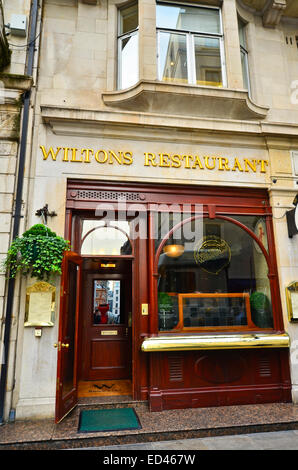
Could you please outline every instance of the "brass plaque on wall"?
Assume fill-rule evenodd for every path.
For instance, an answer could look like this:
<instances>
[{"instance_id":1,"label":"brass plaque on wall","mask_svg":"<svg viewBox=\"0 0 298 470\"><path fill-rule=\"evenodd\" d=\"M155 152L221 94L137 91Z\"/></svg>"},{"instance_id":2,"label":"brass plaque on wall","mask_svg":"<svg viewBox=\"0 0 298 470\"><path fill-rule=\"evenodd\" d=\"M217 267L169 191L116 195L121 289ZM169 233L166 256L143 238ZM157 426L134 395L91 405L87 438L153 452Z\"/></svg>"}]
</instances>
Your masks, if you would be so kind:
<instances>
[{"instance_id":1,"label":"brass plaque on wall","mask_svg":"<svg viewBox=\"0 0 298 470\"><path fill-rule=\"evenodd\" d=\"M52 285L44 281L40 281L27 288L26 293L26 303L25 320L24 327L32 326L54 326L55 306L55 298L56 288Z\"/></svg>"},{"instance_id":2,"label":"brass plaque on wall","mask_svg":"<svg viewBox=\"0 0 298 470\"><path fill-rule=\"evenodd\" d=\"M298 322L298 281L295 281L291 283L286 287L286 297L287 301L288 315L289 321L294 322Z\"/></svg>"}]
</instances>

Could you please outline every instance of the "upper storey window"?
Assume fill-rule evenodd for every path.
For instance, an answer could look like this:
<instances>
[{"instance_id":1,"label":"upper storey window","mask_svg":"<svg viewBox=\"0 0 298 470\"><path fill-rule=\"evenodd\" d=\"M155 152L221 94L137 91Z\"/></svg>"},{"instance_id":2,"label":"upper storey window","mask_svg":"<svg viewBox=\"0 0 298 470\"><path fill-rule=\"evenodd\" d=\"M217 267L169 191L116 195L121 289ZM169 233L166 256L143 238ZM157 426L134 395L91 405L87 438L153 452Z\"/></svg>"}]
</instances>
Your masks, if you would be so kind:
<instances>
[{"instance_id":1,"label":"upper storey window","mask_svg":"<svg viewBox=\"0 0 298 470\"><path fill-rule=\"evenodd\" d=\"M118 88L123 89L127 88L135 84L138 80L139 71L138 70L138 24L139 26L138 17L138 4L134 3L119 10L118 39L118 55L119 59L118 70Z\"/></svg>"},{"instance_id":2,"label":"upper storey window","mask_svg":"<svg viewBox=\"0 0 298 470\"><path fill-rule=\"evenodd\" d=\"M249 71L248 64L248 54L246 40L245 30L245 26L246 26L240 18L238 18L239 39L240 43L241 61L243 78L243 82L244 88L250 91Z\"/></svg>"},{"instance_id":3,"label":"upper storey window","mask_svg":"<svg viewBox=\"0 0 298 470\"><path fill-rule=\"evenodd\" d=\"M223 38L220 9L216 8L197 7L163 3L158 3L156 11L157 25L158 60L158 79L164 81L198 85L215 86L219 87L226 86L224 63L224 55Z\"/></svg>"}]
</instances>

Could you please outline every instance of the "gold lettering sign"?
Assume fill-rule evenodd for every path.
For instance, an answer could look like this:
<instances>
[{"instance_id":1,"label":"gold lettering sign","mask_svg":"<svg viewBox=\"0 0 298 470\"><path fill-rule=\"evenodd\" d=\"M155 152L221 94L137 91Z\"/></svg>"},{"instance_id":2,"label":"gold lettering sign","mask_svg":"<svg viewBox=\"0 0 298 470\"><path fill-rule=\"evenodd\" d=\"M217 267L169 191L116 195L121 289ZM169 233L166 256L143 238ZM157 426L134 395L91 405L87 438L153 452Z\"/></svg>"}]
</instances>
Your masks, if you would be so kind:
<instances>
[{"instance_id":1,"label":"gold lettering sign","mask_svg":"<svg viewBox=\"0 0 298 470\"><path fill-rule=\"evenodd\" d=\"M41 281L36 283L27 289L26 296L26 304L25 321L24 326L54 326L55 297L56 288L50 284L46 282Z\"/></svg>"},{"instance_id":2,"label":"gold lettering sign","mask_svg":"<svg viewBox=\"0 0 298 470\"><path fill-rule=\"evenodd\" d=\"M199 241L195 248L194 256L196 263L202 267L206 271L210 273L217 274L223 269L230 263L231 255L231 251L229 246L226 241L221 238L214 235L204 237L201 241Z\"/></svg>"},{"instance_id":3,"label":"gold lettering sign","mask_svg":"<svg viewBox=\"0 0 298 470\"><path fill-rule=\"evenodd\" d=\"M160 152L161 153L144 152L143 167L158 168L180 168L201 171L241 172L246 173L266 173L269 162L265 159L255 159L233 157L229 158L224 156L199 154ZM75 147L51 147L47 148L42 145L40 147L43 160L49 160L55 162L76 163L87 164L94 162L100 165L132 165L134 161L133 151L129 150L125 150L84 148L80 149Z\"/></svg>"}]
</instances>

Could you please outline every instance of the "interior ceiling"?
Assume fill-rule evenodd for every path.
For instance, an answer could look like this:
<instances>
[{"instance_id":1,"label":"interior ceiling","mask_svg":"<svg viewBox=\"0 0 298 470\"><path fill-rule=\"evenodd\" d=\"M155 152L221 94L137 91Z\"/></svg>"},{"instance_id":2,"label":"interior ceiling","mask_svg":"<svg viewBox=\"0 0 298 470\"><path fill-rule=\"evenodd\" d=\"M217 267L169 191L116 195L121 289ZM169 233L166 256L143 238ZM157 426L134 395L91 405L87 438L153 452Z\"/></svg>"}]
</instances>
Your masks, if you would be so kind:
<instances>
[{"instance_id":1,"label":"interior ceiling","mask_svg":"<svg viewBox=\"0 0 298 470\"><path fill-rule=\"evenodd\" d=\"M284 16L293 17L297 17L298 15L298 0L286 0L287 2L287 6L285 10L284 11ZM241 0L243 1L241 2L249 7L254 9L258 11L262 11L264 7L268 2L268 0Z\"/></svg>"}]
</instances>

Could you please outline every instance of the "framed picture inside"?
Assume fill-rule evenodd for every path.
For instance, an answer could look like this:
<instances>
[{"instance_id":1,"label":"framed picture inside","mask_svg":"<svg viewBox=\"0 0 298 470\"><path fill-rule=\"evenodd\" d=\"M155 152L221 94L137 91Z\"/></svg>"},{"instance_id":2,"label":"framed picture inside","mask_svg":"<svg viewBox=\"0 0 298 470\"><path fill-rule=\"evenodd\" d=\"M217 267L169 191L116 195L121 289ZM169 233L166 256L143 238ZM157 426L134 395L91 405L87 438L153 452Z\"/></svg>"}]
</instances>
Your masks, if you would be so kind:
<instances>
[{"instance_id":1,"label":"framed picture inside","mask_svg":"<svg viewBox=\"0 0 298 470\"><path fill-rule=\"evenodd\" d=\"M179 321L175 329L188 331L199 328L214 329L252 329L256 327L251 318L250 299L248 293L201 293L183 294L178 294Z\"/></svg>"}]
</instances>

